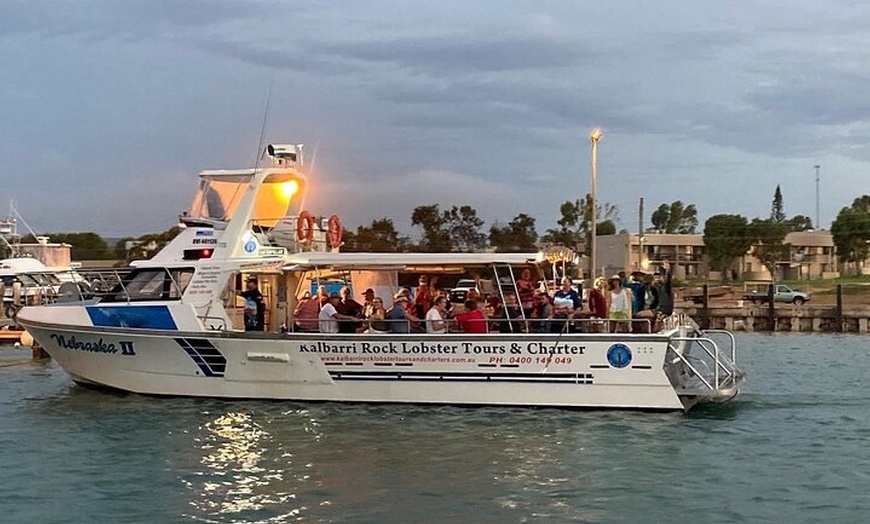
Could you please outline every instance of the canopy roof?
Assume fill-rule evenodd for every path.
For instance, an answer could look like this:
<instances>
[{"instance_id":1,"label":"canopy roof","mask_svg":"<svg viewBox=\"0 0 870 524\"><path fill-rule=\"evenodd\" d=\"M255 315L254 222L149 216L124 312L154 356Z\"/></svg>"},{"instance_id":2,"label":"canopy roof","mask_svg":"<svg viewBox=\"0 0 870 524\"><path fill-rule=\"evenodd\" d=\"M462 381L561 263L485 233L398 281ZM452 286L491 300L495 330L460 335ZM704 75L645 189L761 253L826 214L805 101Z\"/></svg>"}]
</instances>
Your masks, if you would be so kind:
<instances>
[{"instance_id":1,"label":"canopy roof","mask_svg":"<svg viewBox=\"0 0 870 524\"><path fill-rule=\"evenodd\" d=\"M458 272L466 267L473 266L485 267L494 264L521 265L538 262L541 256L537 253L355 253L309 252L289 255L286 260L285 270L301 270L310 268L357 269L408 270L412 271L418 268L426 267L430 269L439 268L443 271L449 271L454 268Z\"/></svg>"},{"instance_id":2,"label":"canopy roof","mask_svg":"<svg viewBox=\"0 0 870 524\"><path fill-rule=\"evenodd\" d=\"M204 219L210 221L229 221L233 216L243 196L248 189L255 173L255 169L243 169L239 170L209 170L200 173L200 182L186 216L195 219ZM305 176L296 170L287 168L265 168L256 170L256 173L267 173L262 184L273 186L260 189L255 203L252 218L261 227L272 227L282 218L286 216L292 203L301 203L307 183Z\"/></svg>"}]
</instances>

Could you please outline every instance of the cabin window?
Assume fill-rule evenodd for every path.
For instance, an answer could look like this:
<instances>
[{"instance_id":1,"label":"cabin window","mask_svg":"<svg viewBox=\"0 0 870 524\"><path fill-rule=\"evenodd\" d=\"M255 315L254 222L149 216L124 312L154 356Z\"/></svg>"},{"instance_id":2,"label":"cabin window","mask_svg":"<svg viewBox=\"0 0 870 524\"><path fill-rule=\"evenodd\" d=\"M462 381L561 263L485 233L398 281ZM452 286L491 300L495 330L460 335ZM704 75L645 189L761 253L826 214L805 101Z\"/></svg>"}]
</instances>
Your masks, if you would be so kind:
<instances>
[{"instance_id":1,"label":"cabin window","mask_svg":"<svg viewBox=\"0 0 870 524\"><path fill-rule=\"evenodd\" d=\"M114 287L102 300L108 302L144 301L159 300L179 300L181 296L192 278L194 272L193 268L144 268L133 271L121 284Z\"/></svg>"}]
</instances>

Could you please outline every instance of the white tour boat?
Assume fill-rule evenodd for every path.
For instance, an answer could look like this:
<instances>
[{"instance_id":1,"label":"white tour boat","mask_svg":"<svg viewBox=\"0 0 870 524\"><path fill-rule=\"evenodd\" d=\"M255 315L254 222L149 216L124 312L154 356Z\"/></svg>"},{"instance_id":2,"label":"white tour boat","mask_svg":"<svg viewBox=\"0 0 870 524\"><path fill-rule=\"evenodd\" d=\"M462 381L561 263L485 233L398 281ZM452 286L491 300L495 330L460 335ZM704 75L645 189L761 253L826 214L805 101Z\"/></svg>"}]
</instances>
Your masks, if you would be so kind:
<instances>
[{"instance_id":1,"label":"white tour boat","mask_svg":"<svg viewBox=\"0 0 870 524\"><path fill-rule=\"evenodd\" d=\"M16 318L76 382L144 394L315 401L382 402L683 410L702 402L723 402L736 396L744 375L736 365L735 339L727 332L700 331L688 318L677 314L665 319L661 331L648 334L585 333L564 329L556 333L515 332L463 333L328 333L292 331L297 298L321 280L341 278L358 294L369 287L384 298L387 307L402 282L422 274L445 278L489 273L499 294L514 285L514 273L542 261L538 254L461 253L340 253L340 221L316 219L300 208L306 182L301 163L301 146L269 146L275 166L233 171L204 171L191 208L181 219L189 226L151 260L140 262L114 290L99 299L23 308ZM265 301L265 331L243 331L244 302L236 295L250 276L256 276Z\"/></svg>"}]
</instances>

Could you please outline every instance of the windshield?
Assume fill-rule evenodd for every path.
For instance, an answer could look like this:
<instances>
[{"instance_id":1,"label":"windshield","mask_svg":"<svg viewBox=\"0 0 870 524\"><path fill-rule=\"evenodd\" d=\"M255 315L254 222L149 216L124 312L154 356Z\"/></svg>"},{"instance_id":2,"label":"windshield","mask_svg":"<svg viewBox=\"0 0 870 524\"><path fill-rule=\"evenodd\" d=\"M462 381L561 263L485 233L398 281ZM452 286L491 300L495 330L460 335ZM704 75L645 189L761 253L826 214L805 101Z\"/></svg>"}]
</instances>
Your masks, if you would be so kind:
<instances>
[{"instance_id":1,"label":"windshield","mask_svg":"<svg viewBox=\"0 0 870 524\"><path fill-rule=\"evenodd\" d=\"M163 300L179 300L194 274L194 268L144 268L135 270L119 284L114 287L103 299L104 302L113 302Z\"/></svg>"}]
</instances>

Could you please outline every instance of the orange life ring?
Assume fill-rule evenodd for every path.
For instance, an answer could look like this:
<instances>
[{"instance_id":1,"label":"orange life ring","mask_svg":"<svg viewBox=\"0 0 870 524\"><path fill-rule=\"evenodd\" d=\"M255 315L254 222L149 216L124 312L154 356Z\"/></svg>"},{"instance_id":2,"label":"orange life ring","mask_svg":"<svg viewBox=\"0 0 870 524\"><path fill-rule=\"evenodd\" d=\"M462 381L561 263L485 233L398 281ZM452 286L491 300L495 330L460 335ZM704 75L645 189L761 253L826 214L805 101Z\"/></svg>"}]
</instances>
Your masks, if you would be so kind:
<instances>
[{"instance_id":1,"label":"orange life ring","mask_svg":"<svg viewBox=\"0 0 870 524\"><path fill-rule=\"evenodd\" d=\"M333 213L328 220L328 237L330 245L333 249L340 247L341 243L342 233L343 232L341 223L339 217Z\"/></svg>"},{"instance_id":2,"label":"orange life ring","mask_svg":"<svg viewBox=\"0 0 870 524\"><path fill-rule=\"evenodd\" d=\"M298 241L302 243L309 243L312 241L314 233L314 218L308 211L302 210L296 220L296 236Z\"/></svg>"}]
</instances>

